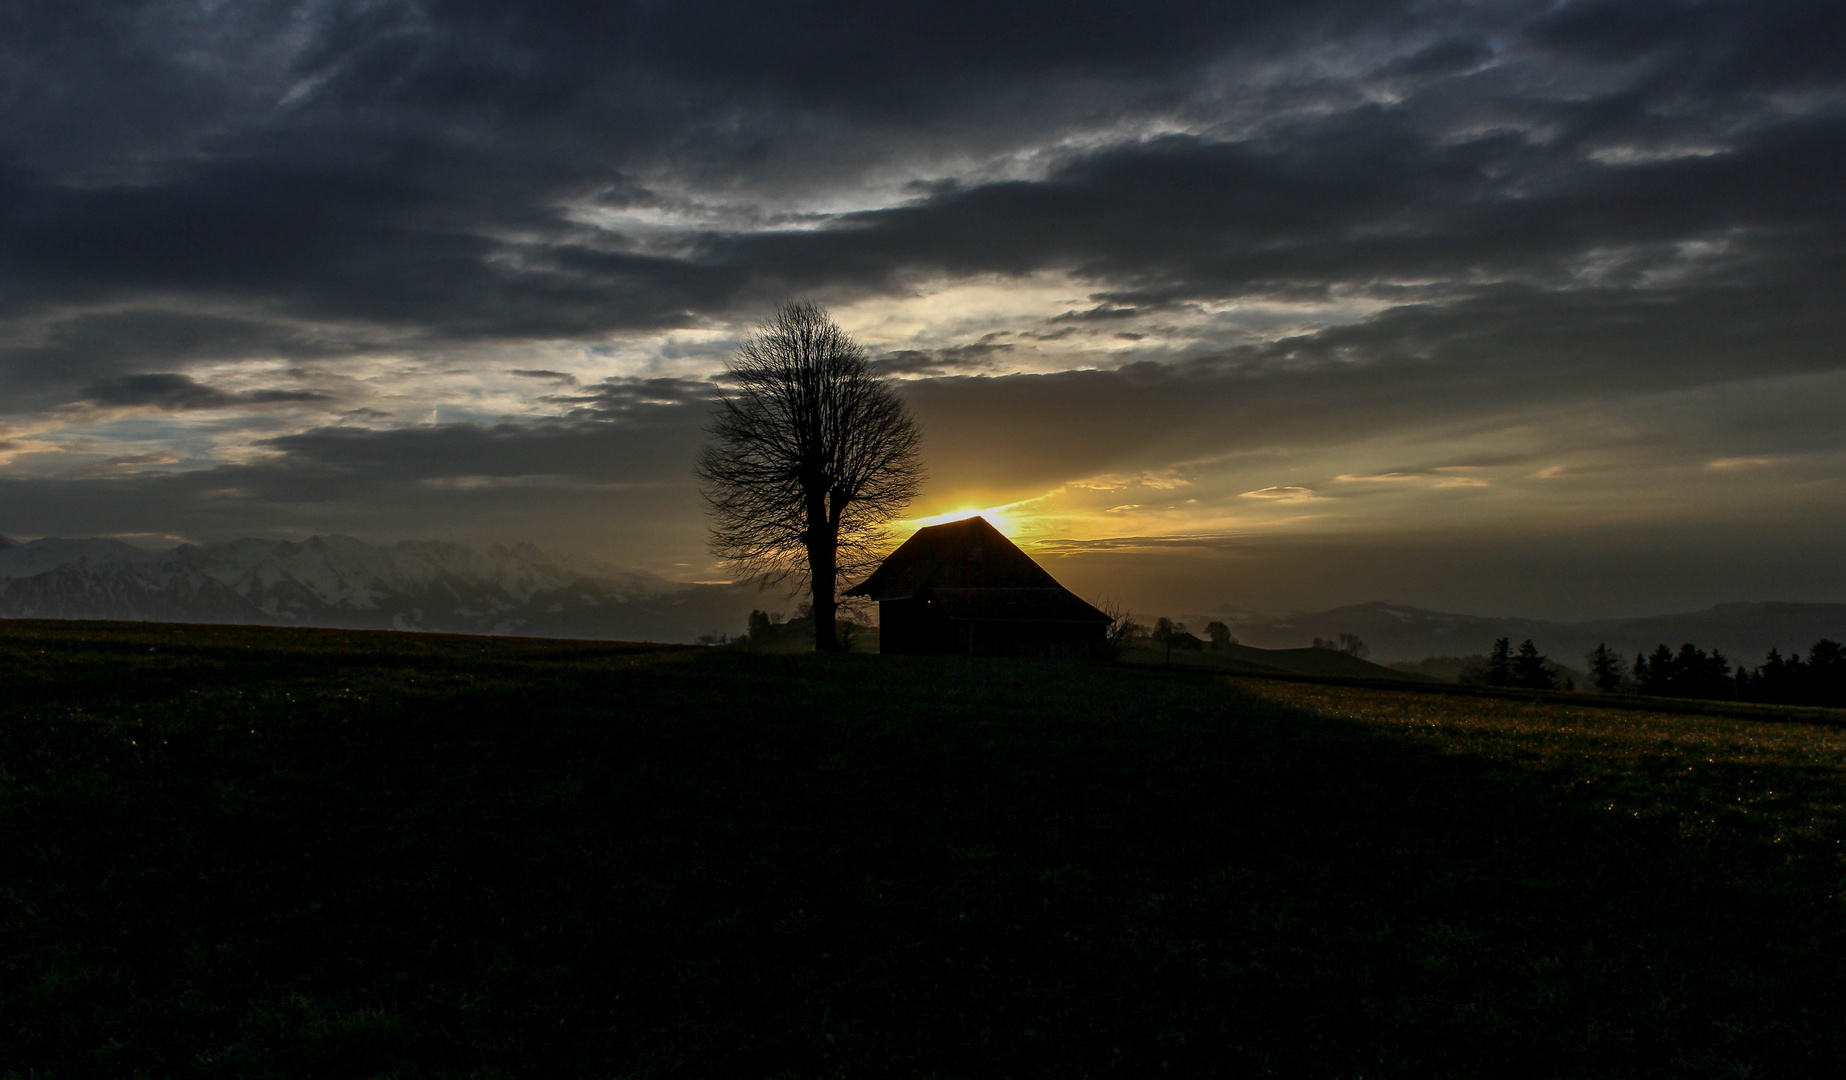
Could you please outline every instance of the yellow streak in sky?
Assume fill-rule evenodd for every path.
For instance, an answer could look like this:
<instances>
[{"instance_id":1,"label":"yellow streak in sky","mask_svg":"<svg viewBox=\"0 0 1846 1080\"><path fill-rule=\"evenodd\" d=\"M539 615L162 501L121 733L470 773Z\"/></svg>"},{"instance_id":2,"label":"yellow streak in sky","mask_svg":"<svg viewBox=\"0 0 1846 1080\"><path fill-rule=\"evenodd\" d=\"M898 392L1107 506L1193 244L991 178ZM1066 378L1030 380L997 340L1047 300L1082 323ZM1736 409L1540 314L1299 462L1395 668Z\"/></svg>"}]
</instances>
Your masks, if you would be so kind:
<instances>
[{"instance_id":1,"label":"yellow streak in sky","mask_svg":"<svg viewBox=\"0 0 1846 1080\"><path fill-rule=\"evenodd\" d=\"M977 516L982 517L998 531L1010 539L1016 539L1025 524L1025 518L1014 509L1021 506L1020 502L978 509L970 508L895 522L893 528L902 538L921 528L963 520Z\"/></svg>"}]
</instances>

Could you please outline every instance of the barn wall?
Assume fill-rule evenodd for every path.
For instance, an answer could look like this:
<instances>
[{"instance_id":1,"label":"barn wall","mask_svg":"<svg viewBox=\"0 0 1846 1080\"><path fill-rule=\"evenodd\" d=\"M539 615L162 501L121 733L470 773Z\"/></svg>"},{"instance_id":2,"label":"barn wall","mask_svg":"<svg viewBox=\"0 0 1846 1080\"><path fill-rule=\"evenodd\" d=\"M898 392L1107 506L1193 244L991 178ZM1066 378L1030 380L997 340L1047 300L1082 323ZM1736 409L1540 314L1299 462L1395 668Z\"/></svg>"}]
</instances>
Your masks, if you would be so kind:
<instances>
[{"instance_id":1,"label":"barn wall","mask_svg":"<svg viewBox=\"0 0 1846 1080\"><path fill-rule=\"evenodd\" d=\"M880 653L899 655L947 654L961 652L953 627L920 599L880 600Z\"/></svg>"},{"instance_id":2,"label":"barn wall","mask_svg":"<svg viewBox=\"0 0 1846 1080\"><path fill-rule=\"evenodd\" d=\"M1091 659L1104 655L1106 640L1106 624L979 621L958 621L954 624L956 636L956 652L966 655Z\"/></svg>"},{"instance_id":3,"label":"barn wall","mask_svg":"<svg viewBox=\"0 0 1846 1080\"><path fill-rule=\"evenodd\" d=\"M1006 621L954 620L940 616L933 605L914 599L880 601L880 652L895 655L959 655L1091 658L1103 656L1107 624Z\"/></svg>"}]
</instances>

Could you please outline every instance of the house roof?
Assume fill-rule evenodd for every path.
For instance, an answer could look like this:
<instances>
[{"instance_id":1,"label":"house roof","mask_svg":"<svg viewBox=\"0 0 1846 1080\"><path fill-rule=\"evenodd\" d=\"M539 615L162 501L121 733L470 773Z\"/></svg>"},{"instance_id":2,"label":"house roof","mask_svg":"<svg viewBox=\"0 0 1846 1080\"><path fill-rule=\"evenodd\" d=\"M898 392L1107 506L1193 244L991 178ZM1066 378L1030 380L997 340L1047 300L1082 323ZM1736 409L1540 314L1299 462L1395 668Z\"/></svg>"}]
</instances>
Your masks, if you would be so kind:
<instances>
[{"instance_id":1,"label":"house roof","mask_svg":"<svg viewBox=\"0 0 1846 1080\"><path fill-rule=\"evenodd\" d=\"M883 599L910 597L922 588L1060 588L1057 581L983 518L976 517L920 529L891 554L868 578L845 594Z\"/></svg>"},{"instance_id":2,"label":"house roof","mask_svg":"<svg viewBox=\"0 0 1846 1080\"><path fill-rule=\"evenodd\" d=\"M920 529L891 554L870 577L844 594L887 600L913 597L928 588L952 617L1038 621L1105 621L1111 618L1066 590L1054 578L983 518L977 517Z\"/></svg>"}]
</instances>

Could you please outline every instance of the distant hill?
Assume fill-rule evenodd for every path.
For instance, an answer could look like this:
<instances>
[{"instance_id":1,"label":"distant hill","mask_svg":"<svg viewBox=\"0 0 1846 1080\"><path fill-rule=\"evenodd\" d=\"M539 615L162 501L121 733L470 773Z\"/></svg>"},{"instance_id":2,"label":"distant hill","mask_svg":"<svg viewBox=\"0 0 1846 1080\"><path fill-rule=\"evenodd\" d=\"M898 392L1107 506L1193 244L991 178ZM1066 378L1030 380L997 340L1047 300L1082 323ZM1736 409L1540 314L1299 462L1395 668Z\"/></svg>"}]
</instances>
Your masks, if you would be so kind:
<instances>
[{"instance_id":1,"label":"distant hill","mask_svg":"<svg viewBox=\"0 0 1846 1080\"><path fill-rule=\"evenodd\" d=\"M1135 650L1127 659L1136 664L1170 664L1184 667L1222 669L1233 674L1291 674L1426 682L1434 680L1426 676L1385 667L1335 650L1316 648L1264 649L1236 643L1219 650L1208 649L1201 651L1174 650L1169 658L1163 649L1147 648Z\"/></svg>"},{"instance_id":2,"label":"distant hill","mask_svg":"<svg viewBox=\"0 0 1846 1080\"><path fill-rule=\"evenodd\" d=\"M1413 681L1429 681L1427 677L1392 669L1342 652L1322 648L1264 649L1232 644L1226 651L1237 659L1269 665L1290 673L1358 678L1389 678Z\"/></svg>"},{"instance_id":3,"label":"distant hill","mask_svg":"<svg viewBox=\"0 0 1846 1080\"><path fill-rule=\"evenodd\" d=\"M1369 648L1369 660L1385 663L1443 655L1458 656L1487 652L1498 637L1509 637L1515 644L1530 637L1541 651L1566 664L1581 666L1583 654L1603 642L1627 656L1664 643L1674 648L1685 642L1722 650L1732 661L1759 663L1770 648L1803 652L1819 638L1846 641L1846 604L1761 602L1722 604L1703 611L1638 618L1562 623L1520 618L1459 615L1378 602L1274 619L1258 617L1225 618L1240 643L1271 649L1299 647L1318 637L1332 640L1342 633L1357 634Z\"/></svg>"},{"instance_id":4,"label":"distant hill","mask_svg":"<svg viewBox=\"0 0 1846 1080\"><path fill-rule=\"evenodd\" d=\"M768 606L762 594L744 587L690 585L548 552L527 544L491 547L483 553L453 542L411 542L377 546L344 536L318 536L299 542L247 539L151 552L113 539L41 539L22 544L0 537L0 617L141 620L437 631L630 640L688 641L707 633L742 633L752 606Z\"/></svg>"}]
</instances>

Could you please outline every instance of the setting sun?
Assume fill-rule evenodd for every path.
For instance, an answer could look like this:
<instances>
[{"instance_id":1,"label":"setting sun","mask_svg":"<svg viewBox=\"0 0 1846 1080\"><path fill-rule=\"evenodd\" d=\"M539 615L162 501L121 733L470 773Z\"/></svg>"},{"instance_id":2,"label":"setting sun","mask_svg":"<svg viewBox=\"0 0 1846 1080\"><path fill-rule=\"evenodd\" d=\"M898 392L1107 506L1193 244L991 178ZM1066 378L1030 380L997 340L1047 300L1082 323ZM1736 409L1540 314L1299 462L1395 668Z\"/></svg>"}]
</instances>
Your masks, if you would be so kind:
<instances>
[{"instance_id":1,"label":"setting sun","mask_svg":"<svg viewBox=\"0 0 1846 1080\"><path fill-rule=\"evenodd\" d=\"M963 509L945 513L897 522L894 526L895 531L906 534L921 528L954 522L977 516L984 518L998 531L1010 539L1018 540L1017 534L1023 522L1017 515L1008 512L1019 504L1007 504L999 506L979 509Z\"/></svg>"}]
</instances>

